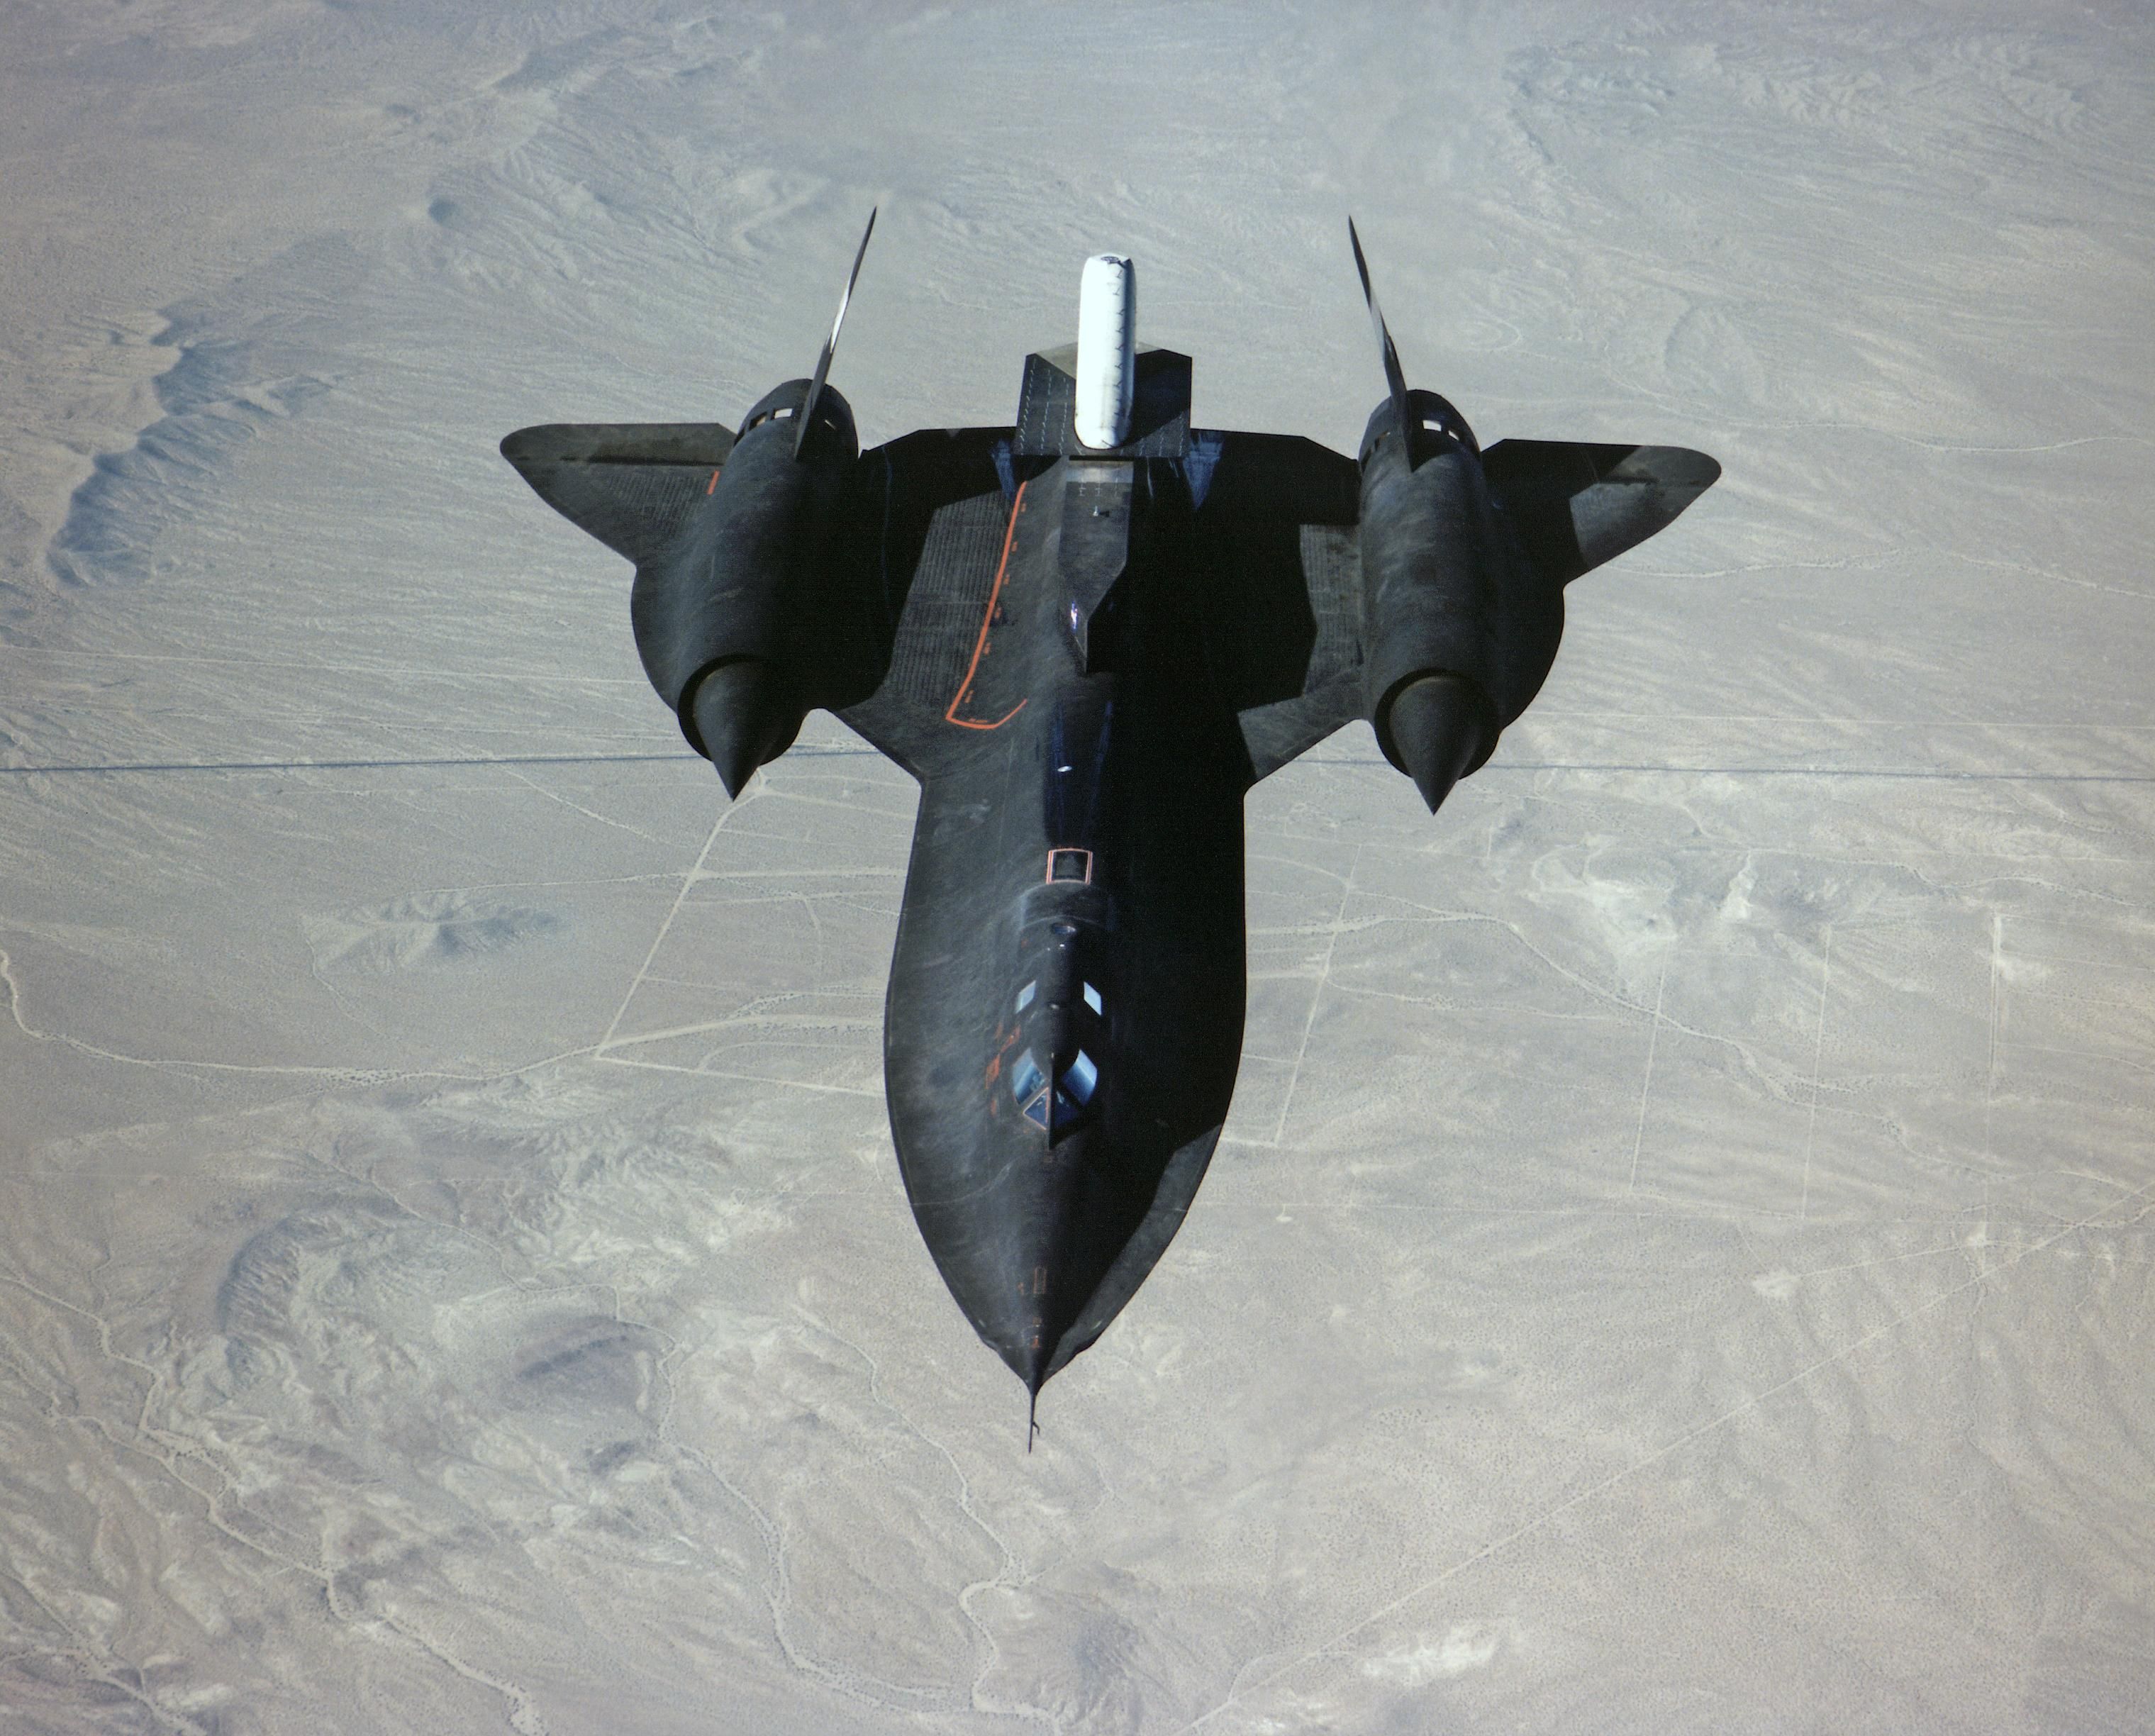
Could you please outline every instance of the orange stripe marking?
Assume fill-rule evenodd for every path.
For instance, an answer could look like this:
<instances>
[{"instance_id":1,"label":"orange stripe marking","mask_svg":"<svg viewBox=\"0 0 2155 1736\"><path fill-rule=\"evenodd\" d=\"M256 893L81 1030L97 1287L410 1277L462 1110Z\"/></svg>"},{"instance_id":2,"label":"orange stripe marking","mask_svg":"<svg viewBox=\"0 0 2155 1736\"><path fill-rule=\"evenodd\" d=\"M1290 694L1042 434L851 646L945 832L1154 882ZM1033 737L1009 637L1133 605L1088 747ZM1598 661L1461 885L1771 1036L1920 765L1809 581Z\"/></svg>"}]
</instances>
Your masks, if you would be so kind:
<instances>
[{"instance_id":1,"label":"orange stripe marking","mask_svg":"<svg viewBox=\"0 0 2155 1736\"><path fill-rule=\"evenodd\" d=\"M990 722L960 718L956 714L967 698L981 662L989 648L990 627L1005 581L1018 518L1023 509L1026 484L1020 483L1013 503L1013 508L994 582L968 670L960 686L946 710L946 721L960 727L980 730L992 730L1001 727L1023 709L1028 700L1021 700L1001 718Z\"/></svg>"},{"instance_id":2,"label":"orange stripe marking","mask_svg":"<svg viewBox=\"0 0 2155 1736\"><path fill-rule=\"evenodd\" d=\"M707 497L714 493L719 473L719 469L715 469L712 471L706 491Z\"/></svg>"}]
</instances>

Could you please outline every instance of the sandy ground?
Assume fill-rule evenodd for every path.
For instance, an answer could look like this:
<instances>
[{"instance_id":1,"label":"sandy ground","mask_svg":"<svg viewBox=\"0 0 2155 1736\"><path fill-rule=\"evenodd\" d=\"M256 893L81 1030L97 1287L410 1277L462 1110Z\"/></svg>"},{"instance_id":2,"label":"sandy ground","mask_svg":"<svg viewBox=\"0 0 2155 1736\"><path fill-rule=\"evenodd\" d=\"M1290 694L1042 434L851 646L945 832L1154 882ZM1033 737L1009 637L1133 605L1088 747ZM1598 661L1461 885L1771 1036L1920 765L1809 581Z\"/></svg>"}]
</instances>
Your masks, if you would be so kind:
<instances>
[{"instance_id":1,"label":"sandy ground","mask_svg":"<svg viewBox=\"0 0 2155 1736\"><path fill-rule=\"evenodd\" d=\"M2155 1425L2148 1215L2155 1202L2155 506L2150 506L2155 29L2119 8L1591 6L960 8L139 3L0 13L0 1729L28 1732L1215 1732L2145 1730L2155 1698ZM883 1116L878 1021L914 800L911 783L827 718L729 810L636 669L622 565L533 500L493 447L535 420L736 418L767 384L807 368L868 205L883 211L836 373L869 438L1010 415L1025 351L1068 340L1083 254L1134 252L1146 335L1195 354L1200 418L1351 444L1380 388L1344 241L1355 211L1412 378L1451 395L1482 433L1694 444L1727 476L1674 531L1574 587L1568 641L1539 704L1433 822L1356 725L1250 801L1252 1017L1229 1136L1180 1240L1108 1337L1048 1390L1029 1458L1019 1390L942 1291L903 1204Z\"/></svg>"}]
</instances>

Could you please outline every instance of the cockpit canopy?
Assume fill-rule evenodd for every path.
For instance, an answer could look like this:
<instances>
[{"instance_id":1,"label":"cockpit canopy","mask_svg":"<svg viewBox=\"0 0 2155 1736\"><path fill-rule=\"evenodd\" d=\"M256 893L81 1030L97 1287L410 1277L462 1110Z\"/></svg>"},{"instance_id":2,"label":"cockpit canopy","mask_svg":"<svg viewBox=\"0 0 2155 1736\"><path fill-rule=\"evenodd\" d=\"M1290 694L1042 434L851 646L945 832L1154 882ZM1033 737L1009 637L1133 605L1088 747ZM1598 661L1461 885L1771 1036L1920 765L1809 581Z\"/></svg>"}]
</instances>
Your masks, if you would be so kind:
<instances>
[{"instance_id":1,"label":"cockpit canopy","mask_svg":"<svg viewBox=\"0 0 2155 1736\"><path fill-rule=\"evenodd\" d=\"M1104 1017L1104 1000L1100 991L1090 981L1082 981L1080 985L1083 1005L1096 1017ZM1037 1001L1039 987L1038 979L1028 981L1018 991L1013 1010L1021 1016Z\"/></svg>"},{"instance_id":2,"label":"cockpit canopy","mask_svg":"<svg viewBox=\"0 0 2155 1736\"><path fill-rule=\"evenodd\" d=\"M1077 1050L1052 1088L1032 1049L1022 1052L1011 1071L1011 1088L1026 1119L1044 1131L1057 1132L1079 1124L1091 1108L1099 1085L1099 1070L1091 1055L1083 1048Z\"/></svg>"},{"instance_id":3,"label":"cockpit canopy","mask_svg":"<svg viewBox=\"0 0 2155 1736\"><path fill-rule=\"evenodd\" d=\"M1105 998L1094 983L1080 978L1078 984L1083 1013L1072 1021L1067 1016L1077 1010L1057 1002L1041 1010L1051 1017L1046 1027L1035 1026L1037 1033L1057 1045L1075 1043L1052 1084L1039 1052L1029 1046L1021 1052L1010 1071L1011 1091L1028 1121L1051 1134L1079 1124L1091 1109L1100 1085L1100 1068L1089 1046L1098 1047L1098 1022L1105 1020ZM1040 1002L1041 985L1037 978L1024 984L1015 997L1014 1010L1021 1017ZM1057 1057L1051 1053L1047 1065L1054 1066Z\"/></svg>"},{"instance_id":4,"label":"cockpit canopy","mask_svg":"<svg viewBox=\"0 0 2155 1736\"><path fill-rule=\"evenodd\" d=\"M1024 1047L1009 1072L1011 1089L1025 1118L1052 1137L1086 1119L1102 1086L1098 1057L1105 1052L1108 998L1094 979L1100 968L1097 922L1086 919L1076 910L1052 906L1025 929L1024 950L1031 973L1010 1002ZM1042 887L1085 896L1090 886L1093 853L1085 848L1057 848L1049 857Z\"/></svg>"}]
</instances>

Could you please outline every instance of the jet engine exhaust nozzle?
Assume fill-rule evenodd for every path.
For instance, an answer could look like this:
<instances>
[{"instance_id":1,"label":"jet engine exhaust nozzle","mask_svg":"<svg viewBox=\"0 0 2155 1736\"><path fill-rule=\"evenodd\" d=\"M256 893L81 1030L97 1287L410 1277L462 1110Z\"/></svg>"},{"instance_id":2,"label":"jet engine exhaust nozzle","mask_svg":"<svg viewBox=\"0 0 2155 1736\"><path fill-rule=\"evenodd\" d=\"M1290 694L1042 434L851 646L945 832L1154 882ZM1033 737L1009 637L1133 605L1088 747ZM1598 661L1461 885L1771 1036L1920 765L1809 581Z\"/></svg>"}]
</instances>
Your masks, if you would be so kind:
<instances>
[{"instance_id":1,"label":"jet engine exhaust nozzle","mask_svg":"<svg viewBox=\"0 0 2155 1736\"><path fill-rule=\"evenodd\" d=\"M778 668L760 658L743 658L721 665L698 683L692 709L701 744L731 798L736 798L757 767L781 754L796 736L803 716L786 679Z\"/></svg>"},{"instance_id":2,"label":"jet engine exhaust nozzle","mask_svg":"<svg viewBox=\"0 0 2155 1736\"><path fill-rule=\"evenodd\" d=\"M1385 709L1380 739L1390 760L1411 778L1432 815L1457 782L1484 763L1494 749L1497 734L1495 709L1480 685L1465 675L1433 672L1412 678L1395 694Z\"/></svg>"}]
</instances>

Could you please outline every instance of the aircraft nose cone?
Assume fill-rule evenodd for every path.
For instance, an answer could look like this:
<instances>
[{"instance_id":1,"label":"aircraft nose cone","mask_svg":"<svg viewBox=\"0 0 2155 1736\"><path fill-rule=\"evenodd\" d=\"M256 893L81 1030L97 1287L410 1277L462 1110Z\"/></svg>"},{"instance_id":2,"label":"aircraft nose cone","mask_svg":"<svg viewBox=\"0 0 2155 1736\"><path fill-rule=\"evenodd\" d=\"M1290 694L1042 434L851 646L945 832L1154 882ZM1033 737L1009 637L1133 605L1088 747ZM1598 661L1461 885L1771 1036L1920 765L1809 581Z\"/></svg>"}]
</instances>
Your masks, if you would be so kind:
<instances>
[{"instance_id":1,"label":"aircraft nose cone","mask_svg":"<svg viewBox=\"0 0 2155 1736\"><path fill-rule=\"evenodd\" d=\"M955 1235L943 1270L954 1293L982 1339L1035 1399L1053 1372L1082 1346L1066 1342L1132 1230L1097 1172L1093 1129L1081 1128L1065 1134L1051 1147L1027 1125L1023 1131L1026 1151L987 1192L970 1197L961 1240ZM943 1214L931 1211L922 1219L932 1248L944 1242ZM1042 1150L1052 1152L1053 1162L1042 1164Z\"/></svg>"},{"instance_id":2,"label":"aircraft nose cone","mask_svg":"<svg viewBox=\"0 0 2155 1736\"><path fill-rule=\"evenodd\" d=\"M1085 1275L1068 1269L1067 1251L1044 1246L1017 1258L1011 1303L996 1309L981 1328L981 1334L1035 1399L1047 1380L1074 1301L1061 1293L1076 1287Z\"/></svg>"},{"instance_id":3,"label":"aircraft nose cone","mask_svg":"<svg viewBox=\"0 0 2155 1736\"><path fill-rule=\"evenodd\" d=\"M782 752L797 732L801 718L784 675L760 658L744 658L724 665L703 679L696 689L692 710L703 745L731 799L738 795L756 768Z\"/></svg>"},{"instance_id":4,"label":"aircraft nose cone","mask_svg":"<svg viewBox=\"0 0 2155 1736\"><path fill-rule=\"evenodd\" d=\"M1420 676L1400 690L1391 702L1385 719L1399 766L1410 776L1433 814L1459 780L1477 768L1493 750L1497 731L1493 708L1478 684L1468 678L1448 673Z\"/></svg>"},{"instance_id":5,"label":"aircraft nose cone","mask_svg":"<svg viewBox=\"0 0 2155 1736\"><path fill-rule=\"evenodd\" d=\"M1040 1394L1049 1379L1067 1323L1053 1316L1046 1305L1048 1298L1021 1298L1017 1310L1001 1312L999 1317L985 1319L975 1314L975 1324L983 1341L997 1354L1026 1389L1028 1420L1027 1448L1029 1452Z\"/></svg>"}]
</instances>

